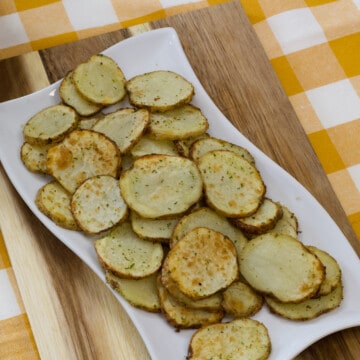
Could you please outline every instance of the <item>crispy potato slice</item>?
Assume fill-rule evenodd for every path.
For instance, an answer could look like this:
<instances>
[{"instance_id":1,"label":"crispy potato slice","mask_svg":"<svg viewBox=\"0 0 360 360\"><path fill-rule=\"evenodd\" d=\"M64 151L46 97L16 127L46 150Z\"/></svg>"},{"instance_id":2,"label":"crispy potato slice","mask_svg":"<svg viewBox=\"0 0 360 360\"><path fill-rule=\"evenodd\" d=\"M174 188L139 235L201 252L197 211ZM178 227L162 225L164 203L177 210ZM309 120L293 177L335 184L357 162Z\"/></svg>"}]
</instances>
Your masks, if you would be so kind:
<instances>
[{"instance_id":1,"label":"crispy potato slice","mask_svg":"<svg viewBox=\"0 0 360 360\"><path fill-rule=\"evenodd\" d=\"M117 178L121 163L121 158L119 150L115 143L102 134L89 130L73 130L61 143L56 145L49 149L47 156L47 165L48 173L57 179L62 186L72 194L80 184L87 179L93 176L100 175L109 175Z\"/></svg>"},{"instance_id":2,"label":"crispy potato slice","mask_svg":"<svg viewBox=\"0 0 360 360\"><path fill-rule=\"evenodd\" d=\"M245 317L250 317L257 313L262 307L263 303L263 297L257 293L248 285L240 281L236 281L223 291L222 295L223 297L222 306L227 314L232 316L236 318Z\"/></svg>"},{"instance_id":3,"label":"crispy potato slice","mask_svg":"<svg viewBox=\"0 0 360 360\"><path fill-rule=\"evenodd\" d=\"M73 72L69 72L64 78L61 82L59 89L59 95L63 102L67 105L73 108L79 115L84 116L90 116L96 113L101 110L103 106L89 101L81 95L77 89L73 81Z\"/></svg>"},{"instance_id":4,"label":"crispy potato slice","mask_svg":"<svg viewBox=\"0 0 360 360\"><path fill-rule=\"evenodd\" d=\"M75 111L71 107L64 105L55 105L44 109L37 113L28 120L23 129L23 135L26 142L35 145L45 145L60 142L68 134L78 126L78 116Z\"/></svg>"},{"instance_id":5,"label":"crispy potato slice","mask_svg":"<svg viewBox=\"0 0 360 360\"><path fill-rule=\"evenodd\" d=\"M108 175L90 177L86 180L77 188L72 196L71 203L71 210L78 225L84 232L91 234L98 234L113 227L125 219L128 213L128 208L121 195L119 184L117 179Z\"/></svg>"},{"instance_id":6,"label":"crispy potato slice","mask_svg":"<svg viewBox=\"0 0 360 360\"><path fill-rule=\"evenodd\" d=\"M231 151L225 150L216 150L207 153L200 158L198 162L198 166L203 179L205 190L205 194L208 205L223 215L229 217L241 217L248 216L256 212L263 200L266 189L262 179L256 168L240 156Z\"/></svg>"},{"instance_id":7,"label":"crispy potato slice","mask_svg":"<svg viewBox=\"0 0 360 360\"><path fill-rule=\"evenodd\" d=\"M263 360L268 359L271 351L271 341L266 327L261 323L254 319L236 319L230 322L216 324L205 326L196 331L191 338L189 345L187 360L193 360L223 359L240 360Z\"/></svg>"},{"instance_id":8,"label":"crispy potato slice","mask_svg":"<svg viewBox=\"0 0 360 360\"><path fill-rule=\"evenodd\" d=\"M145 131L149 123L149 112L144 109L137 110L129 108L125 108L106 115L102 118L93 126L92 130L102 133L114 141L118 146L121 152L122 153L126 153L138 142Z\"/></svg>"},{"instance_id":9,"label":"crispy potato slice","mask_svg":"<svg viewBox=\"0 0 360 360\"><path fill-rule=\"evenodd\" d=\"M325 276L325 272L324 267L319 259L313 254L298 240L290 236L283 234L268 233L257 237L247 243L240 255L239 261L241 274L254 289L262 294L271 296L280 301L285 302L300 302L313 296L318 290Z\"/></svg>"},{"instance_id":10,"label":"crispy potato slice","mask_svg":"<svg viewBox=\"0 0 360 360\"><path fill-rule=\"evenodd\" d=\"M152 219L144 218L140 216L134 212L131 212L130 219L133 230L138 236L144 239L152 241L158 241L168 243L172 234L173 230L175 226L179 220L179 218L169 219Z\"/></svg>"},{"instance_id":11,"label":"crispy potato slice","mask_svg":"<svg viewBox=\"0 0 360 360\"><path fill-rule=\"evenodd\" d=\"M294 213L288 209L285 205L281 204L282 212L283 214L282 219L288 221L295 230L297 233L299 227L298 220Z\"/></svg>"},{"instance_id":12,"label":"crispy potato slice","mask_svg":"<svg viewBox=\"0 0 360 360\"><path fill-rule=\"evenodd\" d=\"M171 248L164 261L164 266L166 266L170 277L176 284L181 292L195 300L207 297L227 287L234 281L238 279L239 273L236 249L233 242L223 234L208 228L198 227L188 232Z\"/></svg>"},{"instance_id":13,"label":"crispy potato slice","mask_svg":"<svg viewBox=\"0 0 360 360\"><path fill-rule=\"evenodd\" d=\"M246 233L251 234L256 234L258 235L263 234L270 230L274 228L277 222L282 216L282 210L281 206L277 203L268 198L264 198L262 203L255 213L249 216L240 218L231 218L230 221L233 225L237 227Z\"/></svg>"},{"instance_id":14,"label":"crispy potato slice","mask_svg":"<svg viewBox=\"0 0 360 360\"><path fill-rule=\"evenodd\" d=\"M279 315L288 319L300 321L310 320L315 318L338 307L343 299L343 287L341 281L329 294L314 298L311 298L299 303L283 303L269 297L265 297L265 300L271 312Z\"/></svg>"},{"instance_id":15,"label":"crispy potato slice","mask_svg":"<svg viewBox=\"0 0 360 360\"><path fill-rule=\"evenodd\" d=\"M193 143L198 140L209 137L209 135L208 133L204 133L200 135L195 137L190 137L186 139L180 140L174 140L175 145L180 156L189 157L190 155L190 149Z\"/></svg>"},{"instance_id":16,"label":"crispy potato slice","mask_svg":"<svg viewBox=\"0 0 360 360\"><path fill-rule=\"evenodd\" d=\"M46 174L47 172L47 167L46 162L48 149L53 146L53 144L43 145L34 145L24 142L21 148L20 155L22 161L26 167L29 171L34 172Z\"/></svg>"},{"instance_id":17,"label":"crispy potato slice","mask_svg":"<svg viewBox=\"0 0 360 360\"><path fill-rule=\"evenodd\" d=\"M163 112L152 113L150 116L149 134L156 139L179 140L202 135L207 131L209 125L207 120L199 108L189 104L185 104L174 109Z\"/></svg>"},{"instance_id":18,"label":"crispy potato slice","mask_svg":"<svg viewBox=\"0 0 360 360\"><path fill-rule=\"evenodd\" d=\"M147 155L156 154L171 155L175 155L173 156L179 155L176 147L173 141L169 140L160 140L151 138L148 134L144 134L141 138L137 144L132 148L130 152L133 157L136 158Z\"/></svg>"},{"instance_id":19,"label":"crispy potato slice","mask_svg":"<svg viewBox=\"0 0 360 360\"><path fill-rule=\"evenodd\" d=\"M96 123L102 116L100 115L101 116L86 118L81 118L79 121L78 125L78 129L85 130L91 130Z\"/></svg>"},{"instance_id":20,"label":"crispy potato slice","mask_svg":"<svg viewBox=\"0 0 360 360\"><path fill-rule=\"evenodd\" d=\"M182 217L176 225L170 240L170 247L172 247L189 231L197 227L205 227L219 232L228 237L234 243L238 256L247 242L248 241L241 231L230 224L226 218L207 207L201 207L196 209L189 214Z\"/></svg>"},{"instance_id":21,"label":"crispy potato slice","mask_svg":"<svg viewBox=\"0 0 360 360\"><path fill-rule=\"evenodd\" d=\"M78 65L73 72L73 81L80 94L88 100L94 103L104 105L110 105L118 102L124 98L126 94L125 84L126 80L122 71L114 60L102 54L98 54L92 56L85 62Z\"/></svg>"},{"instance_id":22,"label":"crispy potato slice","mask_svg":"<svg viewBox=\"0 0 360 360\"><path fill-rule=\"evenodd\" d=\"M95 241L94 245L100 263L103 268L110 271L117 276L124 278L139 279L149 276L156 272L160 269L163 257L163 249L161 243L153 243L140 238L133 232L129 222L124 222L112 229L109 234Z\"/></svg>"},{"instance_id":23,"label":"crispy potato slice","mask_svg":"<svg viewBox=\"0 0 360 360\"><path fill-rule=\"evenodd\" d=\"M51 181L40 188L37 193L36 197L35 202L39 210L47 216L56 224L61 227L72 230L79 230L78 226L75 220L71 211L70 203L71 199L71 194L64 189L57 181Z\"/></svg>"},{"instance_id":24,"label":"crispy potato slice","mask_svg":"<svg viewBox=\"0 0 360 360\"><path fill-rule=\"evenodd\" d=\"M123 298L129 302L133 306L149 312L160 312L161 308L160 303L157 286L157 278L158 274L157 272L147 277L140 279L129 279L121 278L115 275L109 271L106 271L106 280L113 289L123 296Z\"/></svg>"},{"instance_id":25,"label":"crispy potato slice","mask_svg":"<svg viewBox=\"0 0 360 360\"><path fill-rule=\"evenodd\" d=\"M131 104L137 107L149 109L152 112L159 111L161 112L173 109L183 104L186 104L190 102L194 94L194 88L192 84L180 75L171 71L159 70L136 76L127 81L126 86Z\"/></svg>"},{"instance_id":26,"label":"crispy potato slice","mask_svg":"<svg viewBox=\"0 0 360 360\"><path fill-rule=\"evenodd\" d=\"M157 285L158 283L158 290L160 301L162 311L167 321L177 329L181 329L198 328L205 325L212 324L216 323L221 321L224 315L223 310L213 311L209 311L202 309L196 309L188 307L184 305L175 299L167 290L162 284L160 279L158 277Z\"/></svg>"},{"instance_id":27,"label":"crispy potato slice","mask_svg":"<svg viewBox=\"0 0 360 360\"><path fill-rule=\"evenodd\" d=\"M135 160L132 168L123 172L120 177L120 186L122 195L129 207L143 217L148 218L162 218L178 216L186 211L202 197L202 182L200 174L195 164L190 160L179 156L157 155L148 155Z\"/></svg>"},{"instance_id":28,"label":"crispy potato slice","mask_svg":"<svg viewBox=\"0 0 360 360\"><path fill-rule=\"evenodd\" d=\"M314 246L307 246L308 249L317 256L325 267L325 278L320 287L318 292L317 292L316 296L321 296L329 294L341 281L341 270L339 265L335 259L331 255L324 251Z\"/></svg>"},{"instance_id":29,"label":"crispy potato slice","mask_svg":"<svg viewBox=\"0 0 360 360\"><path fill-rule=\"evenodd\" d=\"M211 151L218 150L227 150L232 151L251 163L253 165L255 165L255 161L254 158L248 150L242 147L220 139L213 137L203 138L198 140L194 142L190 149L190 157L195 161L199 161L200 157L207 153Z\"/></svg>"}]
</instances>

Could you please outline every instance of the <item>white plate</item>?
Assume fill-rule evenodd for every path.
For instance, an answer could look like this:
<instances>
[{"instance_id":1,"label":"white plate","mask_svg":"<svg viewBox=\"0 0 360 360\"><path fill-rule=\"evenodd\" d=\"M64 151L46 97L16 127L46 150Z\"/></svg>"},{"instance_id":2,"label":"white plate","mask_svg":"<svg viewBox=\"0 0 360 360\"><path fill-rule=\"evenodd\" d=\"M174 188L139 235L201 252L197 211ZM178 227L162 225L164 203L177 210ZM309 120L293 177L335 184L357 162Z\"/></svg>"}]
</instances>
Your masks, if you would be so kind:
<instances>
[{"instance_id":1,"label":"white plate","mask_svg":"<svg viewBox=\"0 0 360 360\"><path fill-rule=\"evenodd\" d=\"M251 143L225 118L206 93L193 71L184 53L176 32L171 28L164 28L145 33L118 43L104 52L116 60L128 78L144 72L160 69L165 69L178 72L194 84L196 91L193 103L201 108L209 120L211 134L248 148L254 156L258 167L266 183L268 196L283 203L296 213L301 227L300 239L306 244L312 244L325 250L337 259L343 271L344 293L344 300L338 309L307 322L297 322L289 321L269 313L265 306L255 317L267 326L272 342L271 360L288 360L322 337L342 329L360 325L360 260L342 233L327 213L302 185L266 156ZM0 159L11 181L28 206L50 231L75 253L104 281L104 273L97 260L91 239L77 232L68 231L56 226L35 207L34 198L39 187L47 181L43 176L30 173L23 165L19 157L19 150L23 141L22 127L29 118L39 110L59 102L58 90L59 82L28 96L0 104ZM154 360L185 359L192 330L175 332L159 314L152 314L133 308L118 295L114 293L135 324Z\"/></svg>"}]
</instances>

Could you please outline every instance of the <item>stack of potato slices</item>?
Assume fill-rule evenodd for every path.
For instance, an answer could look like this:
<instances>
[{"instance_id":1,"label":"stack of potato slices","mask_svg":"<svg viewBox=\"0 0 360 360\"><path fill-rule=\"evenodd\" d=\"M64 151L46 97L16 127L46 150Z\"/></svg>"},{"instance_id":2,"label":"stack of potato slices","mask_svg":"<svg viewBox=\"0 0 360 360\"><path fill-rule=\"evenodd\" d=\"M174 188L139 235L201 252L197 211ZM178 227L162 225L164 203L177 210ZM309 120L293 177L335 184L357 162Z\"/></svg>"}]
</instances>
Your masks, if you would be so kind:
<instances>
[{"instance_id":1,"label":"stack of potato slices","mask_svg":"<svg viewBox=\"0 0 360 360\"><path fill-rule=\"evenodd\" d=\"M217 358L237 359L244 354L253 359L267 359L271 350L271 342L265 326L250 318L266 305L271 312L291 320L309 320L339 306L342 300L342 286L341 271L335 259L323 250L302 243L298 238L299 224L295 214L283 204L266 196L266 186L253 156L247 149L210 135L208 121L199 108L192 104L194 86L182 76L171 71L159 70L138 75L128 80L115 62L105 55L95 55L66 75L58 90L63 103L49 107L32 116L23 128L24 142L20 151L21 159L29 171L51 176L51 180L39 190L35 200L38 208L58 226L96 236L94 247L109 285L135 307L152 312L161 312L169 323L177 329L197 329L189 344L188 359L205 359L208 353ZM106 106L117 104L117 109L106 113ZM131 106L122 103L126 98Z\"/></svg>"}]
</instances>

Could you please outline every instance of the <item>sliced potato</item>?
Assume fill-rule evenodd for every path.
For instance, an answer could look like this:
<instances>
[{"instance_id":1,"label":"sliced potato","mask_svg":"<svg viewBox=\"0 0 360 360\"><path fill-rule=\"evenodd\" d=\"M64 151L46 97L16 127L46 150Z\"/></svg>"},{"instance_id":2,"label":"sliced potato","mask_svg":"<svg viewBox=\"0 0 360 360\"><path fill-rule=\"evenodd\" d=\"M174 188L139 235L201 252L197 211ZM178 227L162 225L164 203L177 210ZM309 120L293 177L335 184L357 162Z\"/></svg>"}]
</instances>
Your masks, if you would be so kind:
<instances>
[{"instance_id":1,"label":"sliced potato","mask_svg":"<svg viewBox=\"0 0 360 360\"><path fill-rule=\"evenodd\" d=\"M82 118L80 119L78 125L78 129L87 130L91 130L92 128L101 117L102 116L96 116L98 117Z\"/></svg>"},{"instance_id":2,"label":"sliced potato","mask_svg":"<svg viewBox=\"0 0 360 360\"><path fill-rule=\"evenodd\" d=\"M109 175L117 178L121 163L121 158L119 150L115 143L102 134L89 130L75 130L68 135L61 143L56 145L49 149L47 156L47 165L48 173L56 178L69 193L73 193L80 184L87 179L93 176L100 175Z\"/></svg>"},{"instance_id":3,"label":"sliced potato","mask_svg":"<svg viewBox=\"0 0 360 360\"><path fill-rule=\"evenodd\" d=\"M86 180L77 188L72 196L71 203L71 210L78 225L85 232L91 234L98 234L113 227L125 219L128 213L128 207L121 196L119 184L117 179L108 175L94 176Z\"/></svg>"},{"instance_id":4,"label":"sliced potato","mask_svg":"<svg viewBox=\"0 0 360 360\"><path fill-rule=\"evenodd\" d=\"M248 216L256 212L263 200L266 189L262 179L257 169L246 160L231 151L223 150L216 150L207 153L200 158L198 162L198 166L203 179L205 190L205 194L208 205L223 215L229 217L241 217Z\"/></svg>"},{"instance_id":5,"label":"sliced potato","mask_svg":"<svg viewBox=\"0 0 360 360\"><path fill-rule=\"evenodd\" d=\"M26 142L21 146L20 156L22 161L28 170L32 172L36 172L46 174L47 172L47 167L46 162L48 149L53 146L53 144L45 145L33 145Z\"/></svg>"},{"instance_id":6,"label":"sliced potato","mask_svg":"<svg viewBox=\"0 0 360 360\"><path fill-rule=\"evenodd\" d=\"M298 233L296 229L294 228L293 224L286 220L286 217L283 216L283 217L279 219L275 225L275 226L270 232L276 233L280 233L284 234L297 238ZM257 235L253 235L251 236L255 236Z\"/></svg>"},{"instance_id":7,"label":"sliced potato","mask_svg":"<svg viewBox=\"0 0 360 360\"><path fill-rule=\"evenodd\" d=\"M75 220L71 211L70 203L71 199L71 194L64 189L57 181L51 181L40 188L37 193L36 197L35 202L39 210L47 216L56 224L61 227L72 230L79 230L78 226Z\"/></svg>"},{"instance_id":8,"label":"sliced potato","mask_svg":"<svg viewBox=\"0 0 360 360\"><path fill-rule=\"evenodd\" d=\"M109 234L95 241L94 245L100 263L103 268L110 271L117 276L124 278L139 279L149 276L158 271L161 265L163 257L163 249L161 244L149 242L138 237L133 231L129 222L124 222L112 229Z\"/></svg>"},{"instance_id":9,"label":"sliced potato","mask_svg":"<svg viewBox=\"0 0 360 360\"><path fill-rule=\"evenodd\" d=\"M185 104L174 109L163 112L152 113L150 116L149 134L156 139L179 140L202 135L207 131L209 125L207 120L199 108L189 104Z\"/></svg>"},{"instance_id":10,"label":"sliced potato","mask_svg":"<svg viewBox=\"0 0 360 360\"><path fill-rule=\"evenodd\" d=\"M59 142L68 134L78 126L78 116L75 111L71 107L63 105L55 105L44 109L30 118L23 128L23 133L25 141L34 145L45 145Z\"/></svg>"},{"instance_id":11,"label":"sliced potato","mask_svg":"<svg viewBox=\"0 0 360 360\"><path fill-rule=\"evenodd\" d=\"M100 54L92 56L85 62L78 65L73 72L73 81L80 94L88 100L94 103L104 105L110 105L118 102L124 98L126 94L125 84L126 80L122 71L114 60L107 56Z\"/></svg>"},{"instance_id":12,"label":"sliced potato","mask_svg":"<svg viewBox=\"0 0 360 360\"><path fill-rule=\"evenodd\" d=\"M176 328L181 329L198 328L205 325L216 323L221 321L224 315L223 310L213 311L209 311L202 309L196 309L188 307L175 299L166 289L162 284L159 277L157 281L161 307L163 313L168 322Z\"/></svg>"},{"instance_id":13,"label":"sliced potato","mask_svg":"<svg viewBox=\"0 0 360 360\"><path fill-rule=\"evenodd\" d=\"M341 270L337 262L331 255L324 251L314 246L307 246L308 249L317 256L325 267L325 278L320 287L318 292L317 292L316 296L321 296L329 294L341 281Z\"/></svg>"},{"instance_id":14,"label":"sliced potato","mask_svg":"<svg viewBox=\"0 0 360 360\"><path fill-rule=\"evenodd\" d=\"M186 104L190 102L194 94L194 88L192 84L180 75L171 71L158 70L136 76L126 82L126 86L129 96L129 100L131 104L137 107L149 109L152 112L159 111L161 112L173 109L183 104Z\"/></svg>"},{"instance_id":15,"label":"sliced potato","mask_svg":"<svg viewBox=\"0 0 360 360\"><path fill-rule=\"evenodd\" d=\"M152 219L144 218L140 216L134 212L131 212L130 218L132 227L134 232L140 237L147 240L164 242L168 243L173 231L175 226L179 220L179 218L169 219Z\"/></svg>"},{"instance_id":16,"label":"sliced potato","mask_svg":"<svg viewBox=\"0 0 360 360\"><path fill-rule=\"evenodd\" d=\"M329 294L314 298L311 298L299 303L283 303L269 297L265 297L265 300L271 312L272 312L288 319L302 321L314 319L324 313L331 311L339 306L343 298L343 288L342 283L339 283Z\"/></svg>"},{"instance_id":17,"label":"sliced potato","mask_svg":"<svg viewBox=\"0 0 360 360\"><path fill-rule=\"evenodd\" d=\"M202 183L200 174L196 166L192 161L182 157L177 156L159 155L148 155L135 160L132 168L123 172L120 177L120 186L122 194L129 207L143 217L148 218L159 218L174 217L183 213L199 200L202 195Z\"/></svg>"},{"instance_id":18,"label":"sliced potato","mask_svg":"<svg viewBox=\"0 0 360 360\"><path fill-rule=\"evenodd\" d=\"M154 139L146 133L141 138L139 142L131 149L130 154L135 158L147 155L156 154L171 155L175 155L173 156L179 155L176 147L173 141L169 140L162 140Z\"/></svg>"},{"instance_id":19,"label":"sliced potato","mask_svg":"<svg viewBox=\"0 0 360 360\"><path fill-rule=\"evenodd\" d=\"M106 280L115 291L122 295L124 299L134 306L143 310L151 312L160 312L161 309L157 286L157 278L158 274L157 272L147 277L140 279L129 279L121 278L115 275L109 271L106 271Z\"/></svg>"},{"instance_id":20,"label":"sliced potato","mask_svg":"<svg viewBox=\"0 0 360 360\"><path fill-rule=\"evenodd\" d=\"M240 255L239 263L241 274L254 289L262 294L271 296L280 301L297 303L311 297L316 294L325 276L325 271L324 267L318 258L312 253L298 240L290 236L283 234L268 233L259 236L248 242Z\"/></svg>"},{"instance_id":21,"label":"sliced potato","mask_svg":"<svg viewBox=\"0 0 360 360\"><path fill-rule=\"evenodd\" d=\"M89 101L81 95L75 86L73 79L73 72L69 72L64 78L61 82L59 89L59 95L63 102L67 105L75 109L78 114L82 116L90 116L96 113L101 110L103 106Z\"/></svg>"},{"instance_id":22,"label":"sliced potato","mask_svg":"<svg viewBox=\"0 0 360 360\"><path fill-rule=\"evenodd\" d=\"M276 223L282 216L282 210L281 206L277 203L268 198L264 198L262 203L255 213L249 216L240 218L233 218L229 221L235 226L242 230L246 233L251 234L261 234L265 233L275 227Z\"/></svg>"},{"instance_id":23,"label":"sliced potato","mask_svg":"<svg viewBox=\"0 0 360 360\"><path fill-rule=\"evenodd\" d=\"M283 219L290 223L293 228L294 228L297 233L299 229L299 227L298 220L294 213L287 208L287 207L282 204L280 204L281 206L283 215L282 218Z\"/></svg>"},{"instance_id":24,"label":"sliced potato","mask_svg":"<svg viewBox=\"0 0 360 360\"><path fill-rule=\"evenodd\" d=\"M255 314L262 308L263 302L263 297L256 292L248 285L240 281L236 281L223 291L222 295L223 297L222 306L226 313L236 318L253 316Z\"/></svg>"},{"instance_id":25,"label":"sliced potato","mask_svg":"<svg viewBox=\"0 0 360 360\"><path fill-rule=\"evenodd\" d=\"M122 153L126 153L139 141L149 123L149 114L147 110L143 109L137 110L129 108L125 108L106 115L102 118L93 126L92 130L102 133L114 141L118 146L121 152Z\"/></svg>"},{"instance_id":26,"label":"sliced potato","mask_svg":"<svg viewBox=\"0 0 360 360\"><path fill-rule=\"evenodd\" d=\"M183 237L171 248L164 261L164 266L166 266L170 277L176 284L181 292L195 300L207 297L214 294L230 285L233 281L237 280L239 275L236 250L232 241L222 234L209 228L199 227L190 231Z\"/></svg>"},{"instance_id":27,"label":"sliced potato","mask_svg":"<svg viewBox=\"0 0 360 360\"><path fill-rule=\"evenodd\" d=\"M246 149L242 147L220 139L213 137L207 137L198 140L194 142L190 149L190 158L196 161L202 156L208 152L216 150L228 150L234 152L248 161L253 165L255 165L255 161L253 157L250 152Z\"/></svg>"},{"instance_id":28,"label":"sliced potato","mask_svg":"<svg viewBox=\"0 0 360 360\"><path fill-rule=\"evenodd\" d=\"M200 139L209 137L209 135L208 133L204 133L200 135L195 137L190 137L186 139L180 140L174 140L175 145L180 156L189 157L190 155L190 149L193 143L198 140Z\"/></svg>"},{"instance_id":29,"label":"sliced potato","mask_svg":"<svg viewBox=\"0 0 360 360\"><path fill-rule=\"evenodd\" d=\"M230 322L216 324L205 326L196 331L191 338L189 346L187 359L190 360L229 359L234 360L263 360L268 359L271 351L271 341L266 327L261 323L254 319L236 319Z\"/></svg>"}]
</instances>

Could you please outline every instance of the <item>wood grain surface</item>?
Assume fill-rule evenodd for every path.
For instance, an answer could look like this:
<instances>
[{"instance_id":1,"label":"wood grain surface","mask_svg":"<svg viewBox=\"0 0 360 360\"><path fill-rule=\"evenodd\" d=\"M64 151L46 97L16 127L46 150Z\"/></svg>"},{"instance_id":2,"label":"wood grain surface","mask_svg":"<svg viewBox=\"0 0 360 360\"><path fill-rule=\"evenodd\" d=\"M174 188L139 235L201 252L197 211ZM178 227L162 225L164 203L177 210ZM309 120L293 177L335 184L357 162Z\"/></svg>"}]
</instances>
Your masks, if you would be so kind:
<instances>
[{"instance_id":1,"label":"wood grain surface","mask_svg":"<svg viewBox=\"0 0 360 360\"><path fill-rule=\"evenodd\" d=\"M231 2L161 20L135 28L127 29L6 60L0 61L0 76L3 84L0 89L0 102L31 93L61 78L78 63L137 32L171 25L177 31L194 71L215 103L228 119L249 139L302 183L322 204L345 234L356 252L360 254L359 243L288 100L239 2ZM149 359L146 349L134 326L108 289L84 264L47 230L32 214L18 196L1 168L0 179L0 215L1 227L24 302L39 350L42 359ZM301 360L358 359L360 352L360 328L353 328L329 336L312 345L295 359Z\"/></svg>"}]
</instances>

